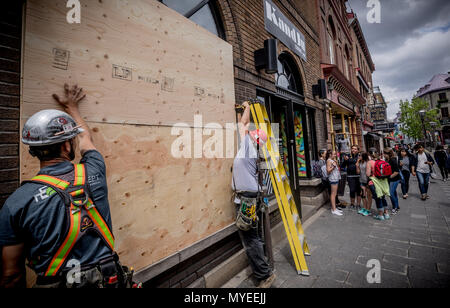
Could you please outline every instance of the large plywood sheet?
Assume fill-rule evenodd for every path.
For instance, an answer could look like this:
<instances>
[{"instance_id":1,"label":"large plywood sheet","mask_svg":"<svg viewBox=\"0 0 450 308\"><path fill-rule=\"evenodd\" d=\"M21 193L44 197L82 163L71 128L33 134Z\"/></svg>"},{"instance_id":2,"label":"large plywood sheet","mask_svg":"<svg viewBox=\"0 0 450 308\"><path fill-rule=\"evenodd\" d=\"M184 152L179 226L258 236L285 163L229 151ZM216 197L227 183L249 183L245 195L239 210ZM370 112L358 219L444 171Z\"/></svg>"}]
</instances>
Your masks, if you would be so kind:
<instances>
[{"instance_id":1,"label":"large plywood sheet","mask_svg":"<svg viewBox=\"0 0 450 308\"><path fill-rule=\"evenodd\" d=\"M202 115L202 125L212 122L222 124L235 122L233 69L231 46L155 0L101 1L83 1L81 25L69 25L66 21L65 1L49 0L28 0L27 4L23 75L23 92L21 108L21 128L29 116L42 109L59 108L51 99L53 92L62 95L63 83L78 83L86 91L87 99L81 106L81 112L91 129L95 145L105 157L114 231L117 241L117 250L123 262L139 270L187 247L232 223L234 218L234 210L230 200L232 158L174 158L171 152L173 143L179 137L171 134L171 124L182 122L194 126L194 115ZM21 180L30 179L39 169L38 161L29 156L26 146L21 146ZM218 129L225 136L233 136L234 132ZM204 143L210 136L202 136ZM192 137L195 129L191 128Z\"/></svg>"},{"instance_id":2,"label":"large plywood sheet","mask_svg":"<svg viewBox=\"0 0 450 308\"><path fill-rule=\"evenodd\" d=\"M167 125L181 122L193 124L193 114L202 114L205 121L223 123L234 121L234 94L232 48L229 44L155 0L140 0L82 1L81 24L69 24L66 19L68 9L64 0L29 0L27 4L24 67L23 117L28 117L40 109L56 107L50 98L52 93L61 91L61 81L70 81L83 87L91 103L84 104L82 111L87 120L98 122Z\"/></svg>"}]
</instances>

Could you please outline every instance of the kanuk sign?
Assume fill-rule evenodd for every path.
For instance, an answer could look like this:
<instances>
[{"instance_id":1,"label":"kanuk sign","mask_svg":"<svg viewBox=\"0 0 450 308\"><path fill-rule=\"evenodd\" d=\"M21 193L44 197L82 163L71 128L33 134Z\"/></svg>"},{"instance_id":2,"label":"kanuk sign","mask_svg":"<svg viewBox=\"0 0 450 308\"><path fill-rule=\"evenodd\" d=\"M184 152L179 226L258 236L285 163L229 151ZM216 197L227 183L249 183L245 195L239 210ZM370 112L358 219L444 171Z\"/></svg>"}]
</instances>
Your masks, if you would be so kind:
<instances>
[{"instance_id":1,"label":"kanuk sign","mask_svg":"<svg viewBox=\"0 0 450 308\"><path fill-rule=\"evenodd\" d=\"M264 0L265 20L265 29L277 38L295 53L301 57L306 62L306 54L305 37L293 24L278 8L272 1L268 0Z\"/></svg>"}]
</instances>

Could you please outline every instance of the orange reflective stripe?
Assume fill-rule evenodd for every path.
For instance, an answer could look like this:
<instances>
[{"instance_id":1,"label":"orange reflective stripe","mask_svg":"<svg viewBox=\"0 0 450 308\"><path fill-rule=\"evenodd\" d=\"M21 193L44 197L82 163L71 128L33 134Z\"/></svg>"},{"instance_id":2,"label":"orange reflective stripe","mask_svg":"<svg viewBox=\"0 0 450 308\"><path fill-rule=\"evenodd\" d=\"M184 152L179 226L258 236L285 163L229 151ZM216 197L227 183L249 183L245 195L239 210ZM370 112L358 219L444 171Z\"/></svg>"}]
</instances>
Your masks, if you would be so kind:
<instances>
[{"instance_id":1,"label":"orange reflective stripe","mask_svg":"<svg viewBox=\"0 0 450 308\"><path fill-rule=\"evenodd\" d=\"M77 190L70 193L73 197L80 195L84 193L84 189L79 189L81 190Z\"/></svg>"},{"instance_id":2,"label":"orange reflective stripe","mask_svg":"<svg viewBox=\"0 0 450 308\"><path fill-rule=\"evenodd\" d=\"M83 164L76 164L78 165L74 165L75 176L74 181L74 186L78 186L86 184L85 183L85 169Z\"/></svg>"},{"instance_id":3,"label":"orange reflective stripe","mask_svg":"<svg viewBox=\"0 0 450 308\"><path fill-rule=\"evenodd\" d=\"M101 232L104 238L107 242L111 249L114 250L114 248L115 240L113 235L108 226L96 208L93 204L91 199L90 198L86 206L88 211L88 214Z\"/></svg>"},{"instance_id":4,"label":"orange reflective stripe","mask_svg":"<svg viewBox=\"0 0 450 308\"><path fill-rule=\"evenodd\" d=\"M33 181L37 181L52 185L58 188L65 190L70 184L71 183L62 180L55 177L50 176L46 175L38 175L31 180Z\"/></svg>"},{"instance_id":5,"label":"orange reflective stripe","mask_svg":"<svg viewBox=\"0 0 450 308\"><path fill-rule=\"evenodd\" d=\"M49 266L44 276L55 276L58 272L61 267L64 263L68 255L72 249L78 237L80 230L80 226L81 222L80 215L81 215L80 211L73 213L73 211L77 209L72 203L70 210L70 226L68 234L66 238L61 246L51 261Z\"/></svg>"}]
</instances>

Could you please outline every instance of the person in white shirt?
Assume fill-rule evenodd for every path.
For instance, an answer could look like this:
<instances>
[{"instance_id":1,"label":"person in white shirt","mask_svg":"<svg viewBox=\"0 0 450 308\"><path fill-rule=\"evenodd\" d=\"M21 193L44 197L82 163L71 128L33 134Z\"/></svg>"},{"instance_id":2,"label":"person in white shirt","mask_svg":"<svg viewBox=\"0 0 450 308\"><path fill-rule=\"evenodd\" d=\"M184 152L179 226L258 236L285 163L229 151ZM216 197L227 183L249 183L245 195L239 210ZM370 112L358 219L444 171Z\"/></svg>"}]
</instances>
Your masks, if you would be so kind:
<instances>
[{"instance_id":1,"label":"person in white shirt","mask_svg":"<svg viewBox=\"0 0 450 308\"><path fill-rule=\"evenodd\" d=\"M431 168L435 162L432 157L429 153L425 152L423 145L419 144L414 148L417 150L417 154L415 156L415 161L412 167L412 175L417 177L419 183L419 187L421 195L421 200L425 200L429 198L428 194L429 182L430 178Z\"/></svg>"}]
</instances>

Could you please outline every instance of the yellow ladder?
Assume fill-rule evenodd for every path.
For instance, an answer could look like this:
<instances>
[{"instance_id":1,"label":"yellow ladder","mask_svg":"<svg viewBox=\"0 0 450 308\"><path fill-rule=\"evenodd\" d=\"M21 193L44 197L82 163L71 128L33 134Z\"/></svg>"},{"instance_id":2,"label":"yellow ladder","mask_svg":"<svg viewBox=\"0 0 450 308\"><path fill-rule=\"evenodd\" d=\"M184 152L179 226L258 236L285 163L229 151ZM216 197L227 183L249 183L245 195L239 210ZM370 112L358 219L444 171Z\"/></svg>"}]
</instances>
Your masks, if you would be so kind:
<instances>
[{"instance_id":1,"label":"yellow ladder","mask_svg":"<svg viewBox=\"0 0 450 308\"><path fill-rule=\"evenodd\" d=\"M261 129L267 133L268 139L267 143L262 148L266 165L270 172L270 176L272 184L273 190L275 194L286 232L298 274L301 275L309 276L309 272L304 255L311 255L306 241L299 214L290 188L289 179L285 171L282 160L281 161L276 138L274 137L268 115L265 106L258 102L249 104L254 124L257 129Z\"/></svg>"}]
</instances>

